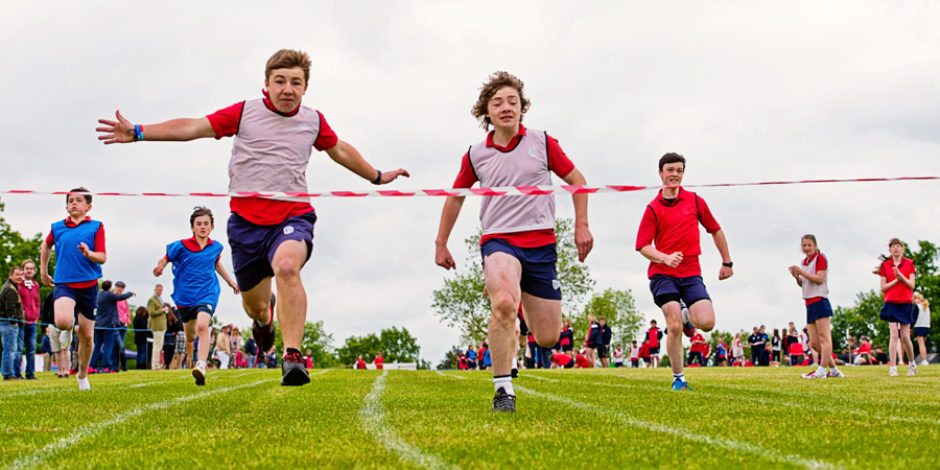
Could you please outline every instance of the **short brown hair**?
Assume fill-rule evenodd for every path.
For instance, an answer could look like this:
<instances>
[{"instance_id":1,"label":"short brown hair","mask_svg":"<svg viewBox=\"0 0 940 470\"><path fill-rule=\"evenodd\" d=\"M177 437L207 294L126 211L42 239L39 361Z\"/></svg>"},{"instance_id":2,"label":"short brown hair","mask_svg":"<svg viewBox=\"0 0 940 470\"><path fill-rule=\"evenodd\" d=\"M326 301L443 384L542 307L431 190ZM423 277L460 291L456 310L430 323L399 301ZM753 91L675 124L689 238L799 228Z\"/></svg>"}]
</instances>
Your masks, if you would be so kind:
<instances>
[{"instance_id":1,"label":"short brown hair","mask_svg":"<svg viewBox=\"0 0 940 470\"><path fill-rule=\"evenodd\" d=\"M311 60L306 52L286 49L281 49L269 58L266 64L265 73L265 80L269 78L272 70L277 69L299 67L303 70L305 83L309 82L309 77L311 65Z\"/></svg>"},{"instance_id":2,"label":"short brown hair","mask_svg":"<svg viewBox=\"0 0 940 470\"><path fill-rule=\"evenodd\" d=\"M659 163L659 170L661 172L666 164L675 163L682 163L684 171L686 164L686 159L681 155L677 153L671 152L665 154L660 158Z\"/></svg>"},{"instance_id":3,"label":"short brown hair","mask_svg":"<svg viewBox=\"0 0 940 470\"><path fill-rule=\"evenodd\" d=\"M11 268L8 275L8 278L13 276L13 274L17 271L22 271L22 268L14 265Z\"/></svg>"},{"instance_id":4,"label":"short brown hair","mask_svg":"<svg viewBox=\"0 0 940 470\"><path fill-rule=\"evenodd\" d=\"M69 197L74 193L83 193L84 198L87 204L92 204L92 196L89 191L89 190L84 187L79 187L77 188L70 189L67 195L66 201L68 204Z\"/></svg>"},{"instance_id":5,"label":"short brown hair","mask_svg":"<svg viewBox=\"0 0 940 470\"><path fill-rule=\"evenodd\" d=\"M896 237L894 238L892 238L889 242L889 248L893 245L895 245L896 244L901 246L904 247L904 245L900 239Z\"/></svg>"},{"instance_id":6,"label":"short brown hair","mask_svg":"<svg viewBox=\"0 0 940 470\"><path fill-rule=\"evenodd\" d=\"M818 243L816 238L815 235L811 234L806 234L801 237L801 240L805 239L806 240L811 240L818 248Z\"/></svg>"},{"instance_id":7,"label":"short brown hair","mask_svg":"<svg viewBox=\"0 0 940 470\"><path fill-rule=\"evenodd\" d=\"M192 227L196 218L201 216L208 215L210 219L210 224L214 226L214 217L211 210L209 208L201 206L195 206L190 218L190 223Z\"/></svg>"},{"instance_id":8,"label":"short brown hair","mask_svg":"<svg viewBox=\"0 0 940 470\"><path fill-rule=\"evenodd\" d=\"M518 92L521 103L521 114L524 115L527 111L530 105L530 101L524 97L524 83L517 77L504 71L497 71L489 76L487 81L482 85L478 99L471 110L471 114L480 121L480 126L487 130L492 123L490 119L487 115L488 102L496 92L503 88L508 86L513 88ZM521 123L522 116L519 117Z\"/></svg>"}]
</instances>

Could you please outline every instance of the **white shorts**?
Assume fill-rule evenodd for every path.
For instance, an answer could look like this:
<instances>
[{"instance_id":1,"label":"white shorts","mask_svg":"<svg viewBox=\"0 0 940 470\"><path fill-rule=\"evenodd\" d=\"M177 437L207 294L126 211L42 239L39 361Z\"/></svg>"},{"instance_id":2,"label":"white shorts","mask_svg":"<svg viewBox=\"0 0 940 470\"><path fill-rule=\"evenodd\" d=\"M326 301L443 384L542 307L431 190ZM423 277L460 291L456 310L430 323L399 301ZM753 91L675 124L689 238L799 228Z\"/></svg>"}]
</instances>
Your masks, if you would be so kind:
<instances>
[{"instance_id":1,"label":"white shorts","mask_svg":"<svg viewBox=\"0 0 940 470\"><path fill-rule=\"evenodd\" d=\"M61 330L51 325L47 327L51 331L50 340L50 348L53 354L61 350L68 350L71 344L72 334L72 330Z\"/></svg>"}]
</instances>

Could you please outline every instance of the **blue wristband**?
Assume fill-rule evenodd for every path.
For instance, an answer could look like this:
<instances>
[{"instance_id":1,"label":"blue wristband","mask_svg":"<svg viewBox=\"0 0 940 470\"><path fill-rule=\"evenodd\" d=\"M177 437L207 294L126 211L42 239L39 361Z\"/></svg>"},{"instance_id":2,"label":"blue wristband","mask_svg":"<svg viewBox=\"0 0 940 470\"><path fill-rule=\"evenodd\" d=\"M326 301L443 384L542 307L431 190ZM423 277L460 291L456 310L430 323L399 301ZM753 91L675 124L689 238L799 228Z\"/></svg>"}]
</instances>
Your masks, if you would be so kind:
<instances>
[{"instance_id":1,"label":"blue wristband","mask_svg":"<svg viewBox=\"0 0 940 470\"><path fill-rule=\"evenodd\" d=\"M142 141L144 137L143 135L142 126L140 125L134 125L134 133L135 141Z\"/></svg>"}]
</instances>

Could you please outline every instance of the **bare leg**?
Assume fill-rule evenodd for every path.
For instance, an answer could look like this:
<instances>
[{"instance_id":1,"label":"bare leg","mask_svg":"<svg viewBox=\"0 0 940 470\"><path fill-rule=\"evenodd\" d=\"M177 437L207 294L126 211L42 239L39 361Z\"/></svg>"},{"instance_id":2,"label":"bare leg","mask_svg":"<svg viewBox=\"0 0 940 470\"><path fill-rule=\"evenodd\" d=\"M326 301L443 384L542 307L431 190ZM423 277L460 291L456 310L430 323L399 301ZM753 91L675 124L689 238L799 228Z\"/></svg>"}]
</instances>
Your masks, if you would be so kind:
<instances>
[{"instance_id":1,"label":"bare leg","mask_svg":"<svg viewBox=\"0 0 940 470\"><path fill-rule=\"evenodd\" d=\"M925 341L925 337L921 336L917 336L918 347L922 361L927 361L926 355L927 353Z\"/></svg>"},{"instance_id":2,"label":"bare leg","mask_svg":"<svg viewBox=\"0 0 940 470\"><path fill-rule=\"evenodd\" d=\"M899 327L897 322L889 322L889 345L888 347L889 365L896 368L899 354L898 335Z\"/></svg>"},{"instance_id":3,"label":"bare leg","mask_svg":"<svg viewBox=\"0 0 940 470\"><path fill-rule=\"evenodd\" d=\"M681 307L678 301L672 301L662 305L662 310L665 317L667 327L669 332L666 336L666 347L668 356L670 360L670 365L674 374L681 374L684 370L684 362L682 342L682 328ZM702 303L697 301L696 305Z\"/></svg>"},{"instance_id":4,"label":"bare leg","mask_svg":"<svg viewBox=\"0 0 940 470\"><path fill-rule=\"evenodd\" d=\"M900 324L899 328L901 336L899 339L901 344L901 347L908 358L908 364L916 364L915 359L913 345L911 338L911 324Z\"/></svg>"},{"instance_id":5,"label":"bare leg","mask_svg":"<svg viewBox=\"0 0 940 470\"><path fill-rule=\"evenodd\" d=\"M689 307L689 320L694 327L705 332L709 332L714 328L715 318L714 308L710 299L703 299L696 302ZM681 331L681 309L680 312L680 323L678 331Z\"/></svg>"},{"instance_id":6,"label":"bare leg","mask_svg":"<svg viewBox=\"0 0 940 470\"><path fill-rule=\"evenodd\" d=\"M79 323L78 334L80 340L78 350L78 379L86 379L91 356L94 349L94 333L95 321L88 319L82 315L79 315Z\"/></svg>"},{"instance_id":7,"label":"bare leg","mask_svg":"<svg viewBox=\"0 0 940 470\"><path fill-rule=\"evenodd\" d=\"M501 252L497 252L486 256L484 263L484 273L486 288L490 298L492 313L489 321L488 340L493 367L494 376L501 376L510 375L512 358L516 348L516 341L514 332L515 320L521 296L519 284L521 277L521 265L515 257Z\"/></svg>"},{"instance_id":8,"label":"bare leg","mask_svg":"<svg viewBox=\"0 0 940 470\"><path fill-rule=\"evenodd\" d=\"M306 293L303 286L300 273L306 259L307 251L306 242L297 240L290 240L282 243L276 250L272 264L276 282L278 301L276 307L278 321L285 348L301 349L304 325L306 317L307 303Z\"/></svg>"}]
</instances>

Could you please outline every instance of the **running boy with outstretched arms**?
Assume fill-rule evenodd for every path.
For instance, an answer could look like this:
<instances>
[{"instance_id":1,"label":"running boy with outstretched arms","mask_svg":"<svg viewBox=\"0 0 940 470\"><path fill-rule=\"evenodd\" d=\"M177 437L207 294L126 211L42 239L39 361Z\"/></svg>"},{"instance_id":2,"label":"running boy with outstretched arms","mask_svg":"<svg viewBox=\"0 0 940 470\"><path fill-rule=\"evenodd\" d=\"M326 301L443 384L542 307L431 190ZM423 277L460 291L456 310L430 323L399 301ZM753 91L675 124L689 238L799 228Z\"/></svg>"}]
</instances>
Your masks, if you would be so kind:
<instances>
[{"instance_id":1,"label":"running boy with outstretched arms","mask_svg":"<svg viewBox=\"0 0 940 470\"><path fill-rule=\"evenodd\" d=\"M377 185L390 183L400 176L409 176L405 170L399 169L383 173L370 165L354 147L338 138L319 111L301 104L309 82L311 60L305 52L281 49L268 59L266 65L263 98L239 102L202 118L171 120L156 124L134 125L117 111L115 120L100 119L99 138L106 144L148 141L186 141L204 138L235 137L229 164L230 192L249 193L266 191L308 193L305 174L313 149L326 152L332 160L359 176ZM275 200L256 197L231 197L228 236L232 251L234 271L246 313L254 320L253 337L262 351L267 352L274 346L275 336L274 316L271 311L272 280L277 279L277 316L285 349L282 364L282 385L303 385L310 381L300 350L306 321L307 299L300 273L312 253L314 226L317 216L307 197L296 200Z\"/></svg>"},{"instance_id":2,"label":"running boy with outstretched arms","mask_svg":"<svg viewBox=\"0 0 940 470\"><path fill-rule=\"evenodd\" d=\"M214 218L210 209L203 207L196 207L190 217L191 226L193 237L176 241L167 245L165 256L159 260L152 273L159 278L167 264L172 263L174 277L172 298L177 307L181 321L184 325L186 340L186 358L193 358L194 343L197 336L201 345L209 344L209 324L218 304L220 288L216 272L220 275L233 290L235 294L239 294L238 288L225 269L221 261L222 244L208 237L214 228ZM199 348L197 362L191 370L197 386L205 384L209 347Z\"/></svg>"}]
</instances>

